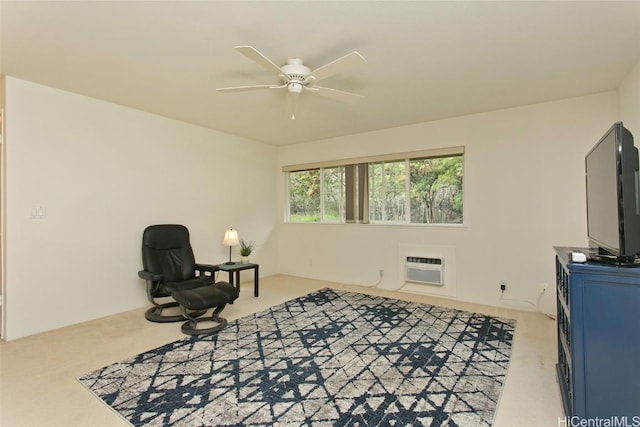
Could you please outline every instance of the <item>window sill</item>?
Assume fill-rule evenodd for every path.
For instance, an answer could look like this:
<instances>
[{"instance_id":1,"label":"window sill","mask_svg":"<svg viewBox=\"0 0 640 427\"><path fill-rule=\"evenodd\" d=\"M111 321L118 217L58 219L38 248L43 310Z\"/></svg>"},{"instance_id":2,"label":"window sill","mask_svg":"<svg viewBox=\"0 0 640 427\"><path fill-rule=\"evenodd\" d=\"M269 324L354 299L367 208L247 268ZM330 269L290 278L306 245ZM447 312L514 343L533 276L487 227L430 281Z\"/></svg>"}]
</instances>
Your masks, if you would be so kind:
<instances>
[{"instance_id":1,"label":"window sill","mask_svg":"<svg viewBox=\"0 0 640 427\"><path fill-rule=\"evenodd\" d=\"M469 226L465 224L428 224L406 223L382 223L378 222L366 223L325 222L297 222L283 221L283 224L288 225L304 225L350 227L375 227L406 228L414 228L437 229L462 230L468 230Z\"/></svg>"}]
</instances>

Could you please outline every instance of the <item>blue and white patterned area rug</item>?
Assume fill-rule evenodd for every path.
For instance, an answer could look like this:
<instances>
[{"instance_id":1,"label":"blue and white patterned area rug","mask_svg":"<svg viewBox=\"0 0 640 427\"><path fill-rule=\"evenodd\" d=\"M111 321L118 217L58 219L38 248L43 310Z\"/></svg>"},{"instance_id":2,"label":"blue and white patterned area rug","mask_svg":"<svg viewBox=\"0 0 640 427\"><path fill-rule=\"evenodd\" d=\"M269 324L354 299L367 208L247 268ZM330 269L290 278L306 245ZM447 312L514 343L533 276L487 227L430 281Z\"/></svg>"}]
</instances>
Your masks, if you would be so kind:
<instances>
[{"instance_id":1,"label":"blue and white patterned area rug","mask_svg":"<svg viewBox=\"0 0 640 427\"><path fill-rule=\"evenodd\" d=\"M515 321L424 304L350 292L325 289L231 322L218 334L185 338L80 377L80 382L135 426L470 426L491 425L508 367Z\"/></svg>"}]
</instances>

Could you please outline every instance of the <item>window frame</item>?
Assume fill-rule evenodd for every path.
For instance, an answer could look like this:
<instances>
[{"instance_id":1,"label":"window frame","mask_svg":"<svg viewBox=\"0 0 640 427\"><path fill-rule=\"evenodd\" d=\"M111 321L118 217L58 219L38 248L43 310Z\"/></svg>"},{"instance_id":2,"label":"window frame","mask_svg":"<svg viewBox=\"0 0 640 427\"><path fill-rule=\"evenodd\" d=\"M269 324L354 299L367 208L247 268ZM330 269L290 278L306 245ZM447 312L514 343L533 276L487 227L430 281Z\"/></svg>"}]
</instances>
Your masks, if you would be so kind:
<instances>
[{"instance_id":1,"label":"window frame","mask_svg":"<svg viewBox=\"0 0 640 427\"><path fill-rule=\"evenodd\" d=\"M465 146L454 146L424 150L371 156L294 165L282 166L285 182L285 222L293 224L366 224L388 226L417 226L453 228L466 227L466 220L467 216L465 212L466 203ZM412 160L454 157L460 156L462 160L462 217L460 223L418 223L411 222L411 175L410 166ZM405 165L405 174L404 221L386 221L374 220L370 218L369 205L371 201L369 187L369 165L373 163L388 163L403 161ZM290 172L320 169L320 221L291 221L290 188ZM325 220L324 168L344 167L342 178L344 183L341 193L341 218L337 220ZM347 200L345 187L348 176L346 170L347 166L354 166L362 173L361 168L364 164L366 171L364 191L368 195L363 202L361 197L362 183L358 181L354 184L356 188L360 187L355 200ZM351 203L358 205L355 209L356 220L349 220L347 206ZM366 218L363 218L360 205L366 204Z\"/></svg>"}]
</instances>

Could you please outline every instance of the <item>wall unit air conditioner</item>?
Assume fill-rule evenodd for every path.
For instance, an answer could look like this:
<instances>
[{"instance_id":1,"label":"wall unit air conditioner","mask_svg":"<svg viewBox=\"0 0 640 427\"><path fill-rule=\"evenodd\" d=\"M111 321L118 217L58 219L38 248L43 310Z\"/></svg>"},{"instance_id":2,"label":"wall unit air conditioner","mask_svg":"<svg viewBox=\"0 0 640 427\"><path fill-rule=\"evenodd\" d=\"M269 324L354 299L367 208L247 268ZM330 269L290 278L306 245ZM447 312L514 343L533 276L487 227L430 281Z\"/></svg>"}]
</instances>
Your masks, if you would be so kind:
<instances>
[{"instance_id":1,"label":"wall unit air conditioner","mask_svg":"<svg viewBox=\"0 0 640 427\"><path fill-rule=\"evenodd\" d=\"M423 257L407 256L406 259L405 276L407 282L412 282L440 286L444 284L444 258L429 258Z\"/></svg>"}]
</instances>

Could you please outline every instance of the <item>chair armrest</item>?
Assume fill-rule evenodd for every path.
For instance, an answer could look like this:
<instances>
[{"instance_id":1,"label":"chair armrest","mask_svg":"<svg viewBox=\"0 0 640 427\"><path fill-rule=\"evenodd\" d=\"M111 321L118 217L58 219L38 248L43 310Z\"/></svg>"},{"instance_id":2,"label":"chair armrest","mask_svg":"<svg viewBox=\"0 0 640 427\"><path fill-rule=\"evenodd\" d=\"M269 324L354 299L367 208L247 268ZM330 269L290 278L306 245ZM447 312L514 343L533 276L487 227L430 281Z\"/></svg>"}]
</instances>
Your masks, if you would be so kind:
<instances>
[{"instance_id":1,"label":"chair armrest","mask_svg":"<svg viewBox=\"0 0 640 427\"><path fill-rule=\"evenodd\" d=\"M219 266L207 264L195 264L195 270L202 272L209 272L212 274L220 270Z\"/></svg>"},{"instance_id":2,"label":"chair armrest","mask_svg":"<svg viewBox=\"0 0 640 427\"><path fill-rule=\"evenodd\" d=\"M155 281L160 281L163 277L163 275L159 273L155 273L144 270L138 271L138 275L141 279Z\"/></svg>"}]
</instances>

